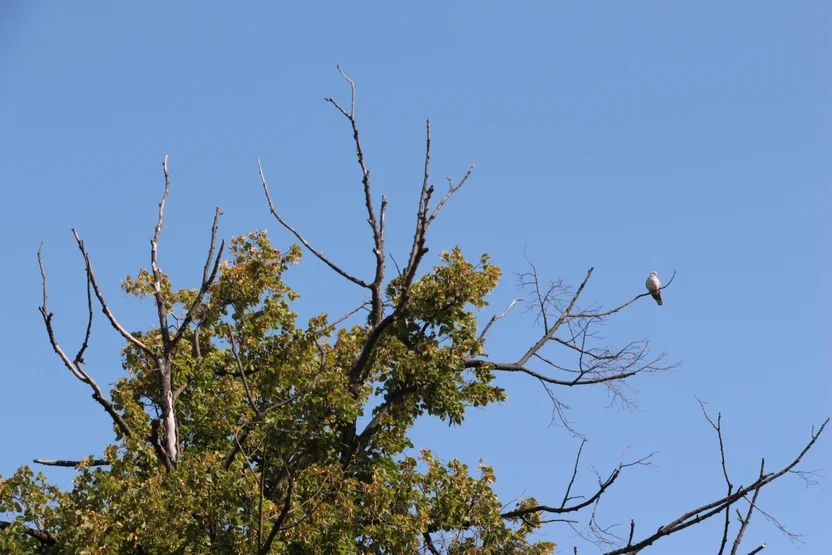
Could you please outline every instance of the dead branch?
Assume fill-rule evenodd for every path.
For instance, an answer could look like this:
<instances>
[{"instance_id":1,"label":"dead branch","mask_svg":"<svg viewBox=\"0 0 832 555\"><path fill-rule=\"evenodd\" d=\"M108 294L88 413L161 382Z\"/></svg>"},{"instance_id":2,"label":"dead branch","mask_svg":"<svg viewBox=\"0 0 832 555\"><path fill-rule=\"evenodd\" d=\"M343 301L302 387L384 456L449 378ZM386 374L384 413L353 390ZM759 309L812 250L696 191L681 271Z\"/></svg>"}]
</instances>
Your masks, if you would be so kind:
<instances>
[{"instance_id":1,"label":"dead branch","mask_svg":"<svg viewBox=\"0 0 832 555\"><path fill-rule=\"evenodd\" d=\"M367 221L371 228L374 245L373 252L376 258L376 264L373 282L369 287L372 293L372 307L370 321L372 325L378 325L383 317L383 293L382 288L385 270L385 254L384 250L385 232L385 215L387 204L387 198L383 195L381 199L380 217L377 221L372 197L370 171L367 167L364 153L355 116L356 90L354 81L347 76L338 64L337 69L343 78L349 83L351 92L351 103L349 112L345 111L331 96L324 99L337 108L349 121L353 134L357 160L362 176L362 182L365 204L368 216Z\"/></svg>"},{"instance_id":2,"label":"dead branch","mask_svg":"<svg viewBox=\"0 0 832 555\"><path fill-rule=\"evenodd\" d=\"M578 511L596 502L603 494L618 478L623 470L629 467L638 465L645 466L649 465L649 459L656 453L651 454L636 461L629 463L620 463L618 467L614 470L606 480L599 480L599 488L592 496L581 503L575 505L556 507L544 505L538 505L531 507L505 512L501 514L502 518L507 519L518 518L528 514L544 512L554 514L561 514Z\"/></svg>"},{"instance_id":3,"label":"dead branch","mask_svg":"<svg viewBox=\"0 0 832 555\"><path fill-rule=\"evenodd\" d=\"M501 314L492 316L491 318L482 331L478 339L479 341L483 341L487 333L494 324L499 320L505 317L514 306L519 299L514 298L507 308Z\"/></svg>"},{"instance_id":4,"label":"dead branch","mask_svg":"<svg viewBox=\"0 0 832 555\"><path fill-rule=\"evenodd\" d=\"M456 186L451 178L447 178L449 189L445 195L438 203L428 220L428 224L432 223L436 218L441 209L444 205L451 197L455 193L464 185L471 175L477 162L473 162L463 177Z\"/></svg>"},{"instance_id":5,"label":"dead branch","mask_svg":"<svg viewBox=\"0 0 832 555\"><path fill-rule=\"evenodd\" d=\"M69 358L57 342L55 335L52 321L53 313L49 312L47 306L48 299L47 290L47 280L42 258L42 243L37 254L42 280L42 304L39 310L42 316L47 332L50 343L56 353L70 372L80 381L89 385L93 392L92 398L100 404L111 417L121 432L127 437L132 436L132 430L122 416L105 396L100 388L90 375L83 368L83 355L88 345L90 334L93 312L89 292L90 285L93 279L90 267L87 263L87 275L88 309L89 313L87 328L83 342L74 361Z\"/></svg>"},{"instance_id":6,"label":"dead branch","mask_svg":"<svg viewBox=\"0 0 832 555\"><path fill-rule=\"evenodd\" d=\"M165 186L163 196L159 204L158 217L153 236L151 240L151 267L153 275L153 286L160 329L163 345L167 346L170 342L167 314L162 288L162 274L158 264L158 244L163 224L164 208L169 194L170 186L170 178L167 166L168 156L166 155L162 164L165 181Z\"/></svg>"},{"instance_id":7,"label":"dead branch","mask_svg":"<svg viewBox=\"0 0 832 555\"><path fill-rule=\"evenodd\" d=\"M554 323L550 329L544 333L540 340L534 345L515 363L520 366L525 365L531 357L539 351L554 335L564 321L570 314L593 272L595 268L590 268L586 276L574 295L569 305L558 320Z\"/></svg>"},{"instance_id":8,"label":"dead branch","mask_svg":"<svg viewBox=\"0 0 832 555\"><path fill-rule=\"evenodd\" d=\"M78 235L77 231L73 227L72 231L79 249L84 257L88 277L103 312L114 329L127 341L143 351L150 357L156 359L156 352L127 331L115 318L106 302L95 278L90 259L83 242Z\"/></svg>"},{"instance_id":9,"label":"dead branch","mask_svg":"<svg viewBox=\"0 0 832 555\"><path fill-rule=\"evenodd\" d=\"M269 207L272 214L282 226L292 233L303 245L319 259L341 276L358 285L365 288L369 288L370 284L349 274L336 265L325 256L322 252L317 250L296 230L283 219L276 210L272 201L259 157L257 160L262 183Z\"/></svg>"},{"instance_id":10,"label":"dead branch","mask_svg":"<svg viewBox=\"0 0 832 555\"><path fill-rule=\"evenodd\" d=\"M737 555L738 550L742 541L745 532L748 526L754 508L761 489L757 489L754 493L752 500L749 504L749 508L744 519L738 510L737 513L741 525L733 544L731 552L731 555ZM765 459L763 458L761 462L760 473L759 475L761 479L765 474Z\"/></svg>"},{"instance_id":11,"label":"dead branch","mask_svg":"<svg viewBox=\"0 0 832 555\"><path fill-rule=\"evenodd\" d=\"M571 489L573 485L578 471L578 467L583 448L587 440L586 438L583 438L580 445L576 458L571 479L566 490L561 506L561 509L565 507L567 502L574 498L569 496Z\"/></svg>"},{"instance_id":12,"label":"dead branch","mask_svg":"<svg viewBox=\"0 0 832 555\"><path fill-rule=\"evenodd\" d=\"M426 121L426 137L425 168L422 186L420 193L415 229L408 263L405 268L399 297L392 313L380 320L371 331L359 355L351 367L349 375L351 387L356 391L366 378L368 363L378 341L384 333L400 316L410 298L410 289L415 279L420 264L428 249L425 245L427 231L436 214L436 209L433 215L429 216L430 203L434 189L429 183L430 149L430 122L429 117ZM452 196L467 180L467 173L466 178L448 194Z\"/></svg>"},{"instance_id":13,"label":"dead branch","mask_svg":"<svg viewBox=\"0 0 832 555\"><path fill-rule=\"evenodd\" d=\"M697 398L704 416L708 422L716 432L718 437L723 475L727 486L727 497L730 497L733 490L733 486L728 475L725 456L725 452L721 426L721 413L719 413L716 424L708 414L704 402ZM718 555L722 555L726 546L730 523L730 505L726 505L725 510L725 520L722 538Z\"/></svg>"},{"instance_id":14,"label":"dead branch","mask_svg":"<svg viewBox=\"0 0 832 555\"><path fill-rule=\"evenodd\" d=\"M361 303L358 307L343 315L334 321L328 324L328 329L334 329L340 324L348 319L366 307L370 303L366 301Z\"/></svg>"},{"instance_id":15,"label":"dead branch","mask_svg":"<svg viewBox=\"0 0 832 555\"><path fill-rule=\"evenodd\" d=\"M732 494L716 500L689 511L670 523L659 528L657 532L632 545L607 552L605 555L625 555L633 552L637 552L651 545L662 538L699 523L721 512L740 499L766 486L788 472L798 464L819 438L829 421L827 418L817 432L811 434L811 439L793 461L779 471L763 475L750 485L737 488Z\"/></svg>"},{"instance_id":16,"label":"dead branch","mask_svg":"<svg viewBox=\"0 0 832 555\"><path fill-rule=\"evenodd\" d=\"M110 461L107 459L94 459L86 461L80 460L55 460L33 459L34 463L47 466L69 467L88 466L106 466L110 465Z\"/></svg>"},{"instance_id":17,"label":"dead branch","mask_svg":"<svg viewBox=\"0 0 832 555\"><path fill-rule=\"evenodd\" d=\"M534 371L516 363L498 363L481 360L472 360L465 363L465 368L472 368L487 367L493 370L509 372L519 372L527 374L540 380L551 384L571 387L576 386L600 384L616 380L622 380L632 376L640 372L640 370L635 370L626 372L619 374L586 379L566 380L561 380L549 377Z\"/></svg>"},{"instance_id":18,"label":"dead branch","mask_svg":"<svg viewBox=\"0 0 832 555\"><path fill-rule=\"evenodd\" d=\"M536 313L536 322L541 320L544 330L539 339L516 362L490 361L487 354L465 362L465 368L485 367L494 371L523 373L541 380L554 405L553 422L558 420L574 435L579 435L569 424L563 415L564 408L548 385L571 387L586 385L604 385L613 397L611 403L619 402L625 408L636 409L638 404L628 395L632 388L625 380L638 374L670 370L679 365L665 363L666 353L650 356L648 340L635 341L619 349L591 346L588 342L600 339L595 332L590 331L590 325L602 324L607 315L613 314L641 297L648 296L649 292L639 296L610 311L578 310L576 306L593 272L591 267L577 290L571 295L561 281L550 282L548 286L542 286L536 267L527 257L531 269L527 272L517 274L520 288L533 290L531 300L527 301L527 310ZM541 350L549 342L558 343L577 354L577 368L571 368L543 355ZM544 373L531 368L527 363L533 358L537 359L564 375ZM559 330L566 330L566 337L557 336Z\"/></svg>"},{"instance_id":19,"label":"dead branch","mask_svg":"<svg viewBox=\"0 0 832 555\"><path fill-rule=\"evenodd\" d=\"M216 279L217 274L224 248L224 240L221 240L219 248L215 258L214 255L219 218L222 213L220 207L217 207L215 213L211 231L210 245L203 271L203 276L201 284L196 296L190 306L174 337L165 346L165 354L171 353L176 347L189 327L195 315L196 309L202 302L210 287ZM213 258L213 266L211 262Z\"/></svg>"},{"instance_id":20,"label":"dead branch","mask_svg":"<svg viewBox=\"0 0 832 555\"><path fill-rule=\"evenodd\" d=\"M772 524L785 536L793 543L799 542L802 543L801 534L796 534L791 532L780 522L772 515L764 510L757 504L746 496L744 499L758 512L764 516L768 522Z\"/></svg>"},{"instance_id":21,"label":"dead branch","mask_svg":"<svg viewBox=\"0 0 832 555\"><path fill-rule=\"evenodd\" d=\"M640 299L651 295L651 292L645 292L610 310L598 312L588 311L570 315L567 317L572 318L602 318L619 312L628 306ZM667 283L660 287L660 291L670 286L674 279L677 271L675 269L670 279Z\"/></svg>"},{"instance_id":22,"label":"dead branch","mask_svg":"<svg viewBox=\"0 0 832 555\"><path fill-rule=\"evenodd\" d=\"M426 139L424 173L416 217L416 224L408 262L402 274L398 298L391 313L383 317L381 312L376 309L384 308L380 302L381 282L373 282L373 316L369 319L373 326L358 356L351 366L348 374L350 391L357 396L368 376L371 360L378 342L384 334L402 315L410 298L411 290L421 262L428 249L425 245L427 230L438 214L440 208L467 181L472 169L466 175L456 187L452 184L449 191L431 214L430 203L434 190L430 182L431 130L429 117L426 121ZM341 441L345 448L341 454L342 465L348 465L359 446L355 421L341 425ZM339 106L334 100L329 99L354 125L354 118ZM354 138L358 141L357 128L354 126ZM369 178L367 174L366 188L368 192ZM363 162L363 153L358 156Z\"/></svg>"}]
</instances>

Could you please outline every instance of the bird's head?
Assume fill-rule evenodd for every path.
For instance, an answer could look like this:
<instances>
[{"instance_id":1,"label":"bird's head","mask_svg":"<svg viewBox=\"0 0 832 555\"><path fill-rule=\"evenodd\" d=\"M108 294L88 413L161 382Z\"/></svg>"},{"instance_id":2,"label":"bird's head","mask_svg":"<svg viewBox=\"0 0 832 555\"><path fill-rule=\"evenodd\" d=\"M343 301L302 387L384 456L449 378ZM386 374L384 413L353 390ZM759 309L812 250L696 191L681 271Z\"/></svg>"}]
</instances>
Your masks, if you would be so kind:
<instances>
[{"instance_id":1,"label":"bird's head","mask_svg":"<svg viewBox=\"0 0 832 555\"><path fill-rule=\"evenodd\" d=\"M650 276L654 276L658 277L658 275L656 271L651 271Z\"/></svg>"}]
</instances>

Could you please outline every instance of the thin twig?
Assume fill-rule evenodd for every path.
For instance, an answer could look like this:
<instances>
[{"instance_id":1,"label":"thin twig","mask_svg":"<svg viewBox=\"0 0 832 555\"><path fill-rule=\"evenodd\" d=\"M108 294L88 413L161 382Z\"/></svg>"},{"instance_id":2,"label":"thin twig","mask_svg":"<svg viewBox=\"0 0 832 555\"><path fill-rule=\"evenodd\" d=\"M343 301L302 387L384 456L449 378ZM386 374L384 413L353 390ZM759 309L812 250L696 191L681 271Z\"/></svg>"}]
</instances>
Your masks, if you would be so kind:
<instances>
[{"instance_id":1,"label":"thin twig","mask_svg":"<svg viewBox=\"0 0 832 555\"><path fill-rule=\"evenodd\" d=\"M501 319L505 317L514 306L519 299L514 298L510 304L501 314L492 316L491 318L482 331L478 339L480 342L484 339L487 333L494 323Z\"/></svg>"}]
</instances>

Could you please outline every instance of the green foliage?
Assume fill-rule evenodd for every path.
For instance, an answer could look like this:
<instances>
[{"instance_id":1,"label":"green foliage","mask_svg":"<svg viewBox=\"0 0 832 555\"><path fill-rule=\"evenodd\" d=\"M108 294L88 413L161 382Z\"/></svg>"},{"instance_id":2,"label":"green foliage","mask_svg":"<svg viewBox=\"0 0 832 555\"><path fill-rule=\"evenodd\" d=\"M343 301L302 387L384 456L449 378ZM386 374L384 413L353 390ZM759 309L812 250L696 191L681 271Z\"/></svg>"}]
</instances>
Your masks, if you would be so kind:
<instances>
[{"instance_id":1,"label":"green foliage","mask_svg":"<svg viewBox=\"0 0 832 555\"><path fill-rule=\"evenodd\" d=\"M528 539L540 522L534 514L513 521L501 518L492 469L481 463L476 477L459 461L440 462L427 450L417 459L407 455L411 425L425 412L459 426L467 409L505 400L505 392L492 384L493 374L484 366L466 370L465 363L484 351L473 309L486 307L485 298L500 280L500 270L484 256L475 265L465 260L459 249L443 253L439 264L412 284L405 309L385 331L373 350L365 380L351 384L350 372L374 327L368 323L335 327L324 313L300 325L290 305L299 296L284 283L283 274L302 257L298 246L283 253L272 246L263 231L232 239L229 260L221 264L219 276L194 311L194 319L171 355L179 439L184 454L171 472L166 470L152 439L159 431L162 402L156 361L131 343L123 348L124 375L112 390L112 402L133 432L127 435L114 426L117 442L104 449L109 466L80 466L71 491L62 492L25 467L0 482L0 511L14 515L12 525L0 532L0 553L255 553L271 540L269 553L411 553L426 549L426 533L447 554L553 553L555 544ZM197 298L197 289L176 290L165 276L162 281L163 308L177 322ZM153 274L144 270L124 280L123 291L140 299L154 300ZM159 353L164 347L159 328L132 334ZM387 285L385 304L395 306L404 282L401 276ZM356 430L356 420L366 414L371 418L366 430ZM33 538L25 529L41 531L50 541Z\"/></svg>"}]
</instances>

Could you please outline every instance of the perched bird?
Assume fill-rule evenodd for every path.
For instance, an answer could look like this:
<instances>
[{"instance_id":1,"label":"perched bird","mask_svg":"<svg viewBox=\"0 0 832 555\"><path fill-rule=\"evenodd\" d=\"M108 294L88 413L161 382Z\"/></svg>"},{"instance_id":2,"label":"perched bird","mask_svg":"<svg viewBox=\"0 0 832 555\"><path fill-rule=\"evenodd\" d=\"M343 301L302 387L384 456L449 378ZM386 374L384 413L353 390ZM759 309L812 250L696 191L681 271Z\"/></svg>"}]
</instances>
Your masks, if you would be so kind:
<instances>
[{"instance_id":1,"label":"perched bird","mask_svg":"<svg viewBox=\"0 0 832 555\"><path fill-rule=\"evenodd\" d=\"M656 271L652 271L646 281L646 287L659 306L663 306L663 302L661 296L661 283L659 279L658 275Z\"/></svg>"}]
</instances>

